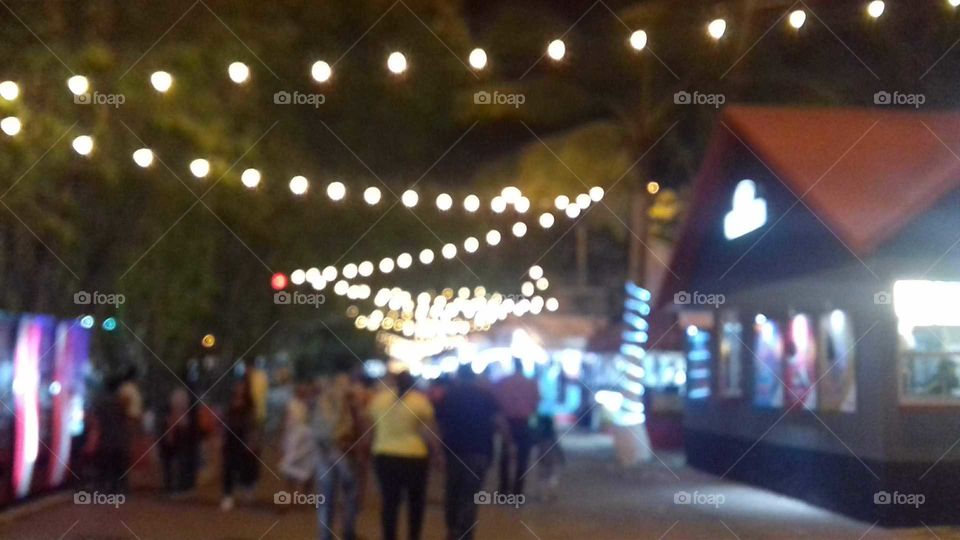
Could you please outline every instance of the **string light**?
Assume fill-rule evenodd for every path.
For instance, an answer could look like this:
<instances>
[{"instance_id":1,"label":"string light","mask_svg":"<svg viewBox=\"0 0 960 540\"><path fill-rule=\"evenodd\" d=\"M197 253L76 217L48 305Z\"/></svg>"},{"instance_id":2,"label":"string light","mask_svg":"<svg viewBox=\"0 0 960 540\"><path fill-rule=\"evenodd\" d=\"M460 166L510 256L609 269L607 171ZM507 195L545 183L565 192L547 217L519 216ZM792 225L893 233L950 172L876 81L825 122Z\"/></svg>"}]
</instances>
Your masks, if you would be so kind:
<instances>
[{"instance_id":1,"label":"string light","mask_svg":"<svg viewBox=\"0 0 960 540\"><path fill-rule=\"evenodd\" d=\"M82 135L75 138L72 143L73 148L80 156L87 156L91 154L94 148L94 141L91 136Z\"/></svg>"},{"instance_id":2,"label":"string light","mask_svg":"<svg viewBox=\"0 0 960 540\"><path fill-rule=\"evenodd\" d=\"M319 83L327 82L332 77L332 67L326 62L321 60L314 63L311 68L311 75L314 80Z\"/></svg>"},{"instance_id":3,"label":"string light","mask_svg":"<svg viewBox=\"0 0 960 540\"><path fill-rule=\"evenodd\" d=\"M565 195L558 195L554 200L554 204L557 209L562 211L566 209L570 203L569 197Z\"/></svg>"},{"instance_id":4,"label":"string light","mask_svg":"<svg viewBox=\"0 0 960 540\"><path fill-rule=\"evenodd\" d=\"M648 39L647 33L643 30L637 30L632 33L629 40L631 47L638 51L642 51L646 47Z\"/></svg>"},{"instance_id":5,"label":"string light","mask_svg":"<svg viewBox=\"0 0 960 540\"><path fill-rule=\"evenodd\" d=\"M559 301L555 298L551 297L546 300L545 305L546 309L551 312L557 311L559 307Z\"/></svg>"},{"instance_id":6,"label":"string light","mask_svg":"<svg viewBox=\"0 0 960 540\"><path fill-rule=\"evenodd\" d=\"M573 204L569 204L565 209L565 213L569 218L573 219L579 216L581 209L579 205Z\"/></svg>"},{"instance_id":7,"label":"string light","mask_svg":"<svg viewBox=\"0 0 960 540\"><path fill-rule=\"evenodd\" d=\"M542 214L539 218L539 223L542 228L547 229L554 225L555 221L554 215L548 212Z\"/></svg>"},{"instance_id":8,"label":"string light","mask_svg":"<svg viewBox=\"0 0 960 540\"><path fill-rule=\"evenodd\" d=\"M444 211L449 210L452 206L453 202L452 198L448 193L442 193L436 197L436 205L439 210Z\"/></svg>"},{"instance_id":9,"label":"string light","mask_svg":"<svg viewBox=\"0 0 960 540\"><path fill-rule=\"evenodd\" d=\"M358 272L358 266L354 263L349 263L345 265L342 271L342 276L347 279L352 279L356 277Z\"/></svg>"},{"instance_id":10,"label":"string light","mask_svg":"<svg viewBox=\"0 0 960 540\"><path fill-rule=\"evenodd\" d=\"M548 56L555 61L559 61L563 59L566 53L566 47L564 42L560 39L555 39L549 43L547 50Z\"/></svg>"},{"instance_id":11,"label":"string light","mask_svg":"<svg viewBox=\"0 0 960 540\"><path fill-rule=\"evenodd\" d=\"M807 15L803 9L797 9L790 13L789 18L789 24L795 29L800 29L805 23ZM960 0L955 0L959 2Z\"/></svg>"},{"instance_id":12,"label":"string light","mask_svg":"<svg viewBox=\"0 0 960 540\"><path fill-rule=\"evenodd\" d=\"M521 197L514 205L515 211L522 214L527 212L530 208L531 204L529 198L525 197Z\"/></svg>"},{"instance_id":13,"label":"string light","mask_svg":"<svg viewBox=\"0 0 960 540\"><path fill-rule=\"evenodd\" d=\"M392 272L395 266L395 262L391 258L387 257L382 259L379 264L378 267L381 272L386 274Z\"/></svg>"},{"instance_id":14,"label":"string light","mask_svg":"<svg viewBox=\"0 0 960 540\"><path fill-rule=\"evenodd\" d=\"M387 68L393 73L398 75L404 73L407 69L407 60L404 54L398 51L397 51L390 54L387 61Z\"/></svg>"},{"instance_id":15,"label":"string light","mask_svg":"<svg viewBox=\"0 0 960 540\"><path fill-rule=\"evenodd\" d=\"M334 181L327 186L326 192L328 197L333 201L340 201L345 197L346 193L346 188L343 183L338 181Z\"/></svg>"},{"instance_id":16,"label":"string light","mask_svg":"<svg viewBox=\"0 0 960 540\"><path fill-rule=\"evenodd\" d=\"M471 52L468 59L470 66L476 70L481 70L485 68L488 60L486 52L481 48L474 48Z\"/></svg>"},{"instance_id":17,"label":"string light","mask_svg":"<svg viewBox=\"0 0 960 540\"><path fill-rule=\"evenodd\" d=\"M419 256L419 260L422 264L427 265L431 264L434 259L434 254L432 250L428 249L425 249L420 252Z\"/></svg>"},{"instance_id":18,"label":"string light","mask_svg":"<svg viewBox=\"0 0 960 540\"><path fill-rule=\"evenodd\" d=\"M660 190L660 185L658 182L654 181L650 181L647 185L647 189L648 193L653 194L657 194Z\"/></svg>"},{"instance_id":19,"label":"string light","mask_svg":"<svg viewBox=\"0 0 960 540\"><path fill-rule=\"evenodd\" d=\"M727 24L725 20L720 18L714 20L709 23L707 29L708 33L712 38L716 40L720 40L724 35L726 30Z\"/></svg>"},{"instance_id":20,"label":"string light","mask_svg":"<svg viewBox=\"0 0 960 540\"><path fill-rule=\"evenodd\" d=\"M419 195L415 191L408 189L402 194L401 199L402 203L409 208L415 207L418 203L419 199Z\"/></svg>"},{"instance_id":21,"label":"string light","mask_svg":"<svg viewBox=\"0 0 960 540\"><path fill-rule=\"evenodd\" d=\"M290 282L295 285L302 285L306 280L306 275L305 271L301 269L297 269L290 273Z\"/></svg>"},{"instance_id":22,"label":"string light","mask_svg":"<svg viewBox=\"0 0 960 540\"><path fill-rule=\"evenodd\" d=\"M512 231L513 235L519 238L524 236L527 231L527 227L525 223L521 222L516 222L512 227Z\"/></svg>"},{"instance_id":23,"label":"string light","mask_svg":"<svg viewBox=\"0 0 960 540\"><path fill-rule=\"evenodd\" d=\"M132 158L135 163L142 168L147 168L151 166L154 160L154 154L149 148L141 148L132 153Z\"/></svg>"},{"instance_id":24,"label":"string light","mask_svg":"<svg viewBox=\"0 0 960 540\"><path fill-rule=\"evenodd\" d=\"M479 208L481 203L479 197L475 195L471 194L465 198L463 203L465 210L471 213L476 212Z\"/></svg>"},{"instance_id":25,"label":"string light","mask_svg":"<svg viewBox=\"0 0 960 540\"><path fill-rule=\"evenodd\" d=\"M329 281L333 281L337 276L337 269L333 266L327 266L322 270L321 275L324 280Z\"/></svg>"},{"instance_id":26,"label":"string light","mask_svg":"<svg viewBox=\"0 0 960 540\"><path fill-rule=\"evenodd\" d=\"M253 168L247 168L241 175L241 181L246 187L251 189L256 188L259 184L261 180L261 173L257 169Z\"/></svg>"},{"instance_id":27,"label":"string light","mask_svg":"<svg viewBox=\"0 0 960 540\"><path fill-rule=\"evenodd\" d=\"M599 186L595 186L589 189L589 196L592 201L597 202L601 201L605 193L604 189Z\"/></svg>"},{"instance_id":28,"label":"string light","mask_svg":"<svg viewBox=\"0 0 960 540\"><path fill-rule=\"evenodd\" d=\"M401 269L406 269L411 266L413 261L412 256L408 253L405 252L400 254L397 258L397 266Z\"/></svg>"},{"instance_id":29,"label":"string light","mask_svg":"<svg viewBox=\"0 0 960 540\"><path fill-rule=\"evenodd\" d=\"M195 177L200 178L204 178L209 174L210 170L210 164L208 160L204 159L195 159L189 164L189 168L191 172Z\"/></svg>"},{"instance_id":30,"label":"string light","mask_svg":"<svg viewBox=\"0 0 960 540\"><path fill-rule=\"evenodd\" d=\"M369 261L362 261L358 266L358 272L360 276L364 277L368 277L373 274L374 268L373 263Z\"/></svg>"},{"instance_id":31,"label":"string light","mask_svg":"<svg viewBox=\"0 0 960 540\"><path fill-rule=\"evenodd\" d=\"M376 187L369 187L363 192L363 197L365 201L368 205L376 205L381 199L382 195L380 190Z\"/></svg>"},{"instance_id":32,"label":"string light","mask_svg":"<svg viewBox=\"0 0 960 540\"><path fill-rule=\"evenodd\" d=\"M165 71L156 71L151 75L150 80L152 86L160 93L165 93L172 87L173 81L172 75Z\"/></svg>"},{"instance_id":33,"label":"string light","mask_svg":"<svg viewBox=\"0 0 960 540\"><path fill-rule=\"evenodd\" d=\"M867 12L870 17L877 19L882 16L885 10L885 5L884 1L880 0L874 0L868 4L867 8Z\"/></svg>"},{"instance_id":34,"label":"string light","mask_svg":"<svg viewBox=\"0 0 960 540\"><path fill-rule=\"evenodd\" d=\"M464 242L464 248L468 253L472 253L476 252L479 248L480 244L478 239L474 237L468 237Z\"/></svg>"},{"instance_id":35,"label":"string light","mask_svg":"<svg viewBox=\"0 0 960 540\"><path fill-rule=\"evenodd\" d=\"M960 0L948 0L949 5L954 8L960 6Z\"/></svg>"},{"instance_id":36,"label":"string light","mask_svg":"<svg viewBox=\"0 0 960 540\"><path fill-rule=\"evenodd\" d=\"M581 209L585 209L589 207L591 203L592 199L590 195L586 194L579 194L576 198L576 203Z\"/></svg>"},{"instance_id":37,"label":"string light","mask_svg":"<svg viewBox=\"0 0 960 540\"><path fill-rule=\"evenodd\" d=\"M457 247L451 243L447 243L442 247L441 252L442 256L447 259L451 259L456 256L457 252Z\"/></svg>"},{"instance_id":38,"label":"string light","mask_svg":"<svg viewBox=\"0 0 960 540\"><path fill-rule=\"evenodd\" d=\"M228 67L228 76L235 84L242 84L248 81L250 74L250 69L245 63L237 61L232 63Z\"/></svg>"},{"instance_id":39,"label":"string light","mask_svg":"<svg viewBox=\"0 0 960 540\"><path fill-rule=\"evenodd\" d=\"M501 233L496 230L490 230L485 237L486 241L490 246L494 246L498 245L501 239Z\"/></svg>"},{"instance_id":40,"label":"string light","mask_svg":"<svg viewBox=\"0 0 960 540\"><path fill-rule=\"evenodd\" d=\"M12 101L16 100L19 95L19 86L15 82L7 80L0 83L0 97L8 101Z\"/></svg>"},{"instance_id":41,"label":"string light","mask_svg":"<svg viewBox=\"0 0 960 540\"><path fill-rule=\"evenodd\" d=\"M16 117L10 116L0 120L0 129L7 135L11 137L17 135L21 131L22 125L20 120Z\"/></svg>"},{"instance_id":42,"label":"string light","mask_svg":"<svg viewBox=\"0 0 960 540\"><path fill-rule=\"evenodd\" d=\"M68 89L76 96L83 95L87 93L89 89L89 80L85 76L79 75L74 75L67 80Z\"/></svg>"},{"instance_id":43,"label":"string light","mask_svg":"<svg viewBox=\"0 0 960 540\"><path fill-rule=\"evenodd\" d=\"M501 196L507 204L515 204L519 201L522 196L522 193L520 189L514 186L507 186L501 190Z\"/></svg>"},{"instance_id":44,"label":"string light","mask_svg":"<svg viewBox=\"0 0 960 540\"><path fill-rule=\"evenodd\" d=\"M536 288L541 291L546 290L549 286L549 282L546 277L541 277L536 280Z\"/></svg>"},{"instance_id":45,"label":"string light","mask_svg":"<svg viewBox=\"0 0 960 540\"><path fill-rule=\"evenodd\" d=\"M501 213L505 211L507 206L507 201L501 196L495 196L491 201L491 210L496 213Z\"/></svg>"},{"instance_id":46,"label":"string light","mask_svg":"<svg viewBox=\"0 0 960 540\"><path fill-rule=\"evenodd\" d=\"M306 193L309 187L309 183L307 179L303 176L298 175L292 178L289 183L289 188L292 193L296 195L302 195Z\"/></svg>"}]
</instances>

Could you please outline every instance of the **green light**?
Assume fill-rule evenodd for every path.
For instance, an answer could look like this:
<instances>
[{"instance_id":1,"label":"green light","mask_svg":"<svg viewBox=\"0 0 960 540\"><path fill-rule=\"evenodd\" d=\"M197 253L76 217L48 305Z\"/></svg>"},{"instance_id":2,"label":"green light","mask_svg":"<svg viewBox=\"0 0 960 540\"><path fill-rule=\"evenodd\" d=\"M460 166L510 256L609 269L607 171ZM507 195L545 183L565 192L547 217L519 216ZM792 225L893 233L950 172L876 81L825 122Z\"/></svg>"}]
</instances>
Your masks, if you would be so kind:
<instances>
[{"instance_id":1,"label":"green light","mask_svg":"<svg viewBox=\"0 0 960 540\"><path fill-rule=\"evenodd\" d=\"M117 325L117 321L113 317L109 317L104 320L102 324L102 328L106 331L112 331L116 329Z\"/></svg>"}]
</instances>

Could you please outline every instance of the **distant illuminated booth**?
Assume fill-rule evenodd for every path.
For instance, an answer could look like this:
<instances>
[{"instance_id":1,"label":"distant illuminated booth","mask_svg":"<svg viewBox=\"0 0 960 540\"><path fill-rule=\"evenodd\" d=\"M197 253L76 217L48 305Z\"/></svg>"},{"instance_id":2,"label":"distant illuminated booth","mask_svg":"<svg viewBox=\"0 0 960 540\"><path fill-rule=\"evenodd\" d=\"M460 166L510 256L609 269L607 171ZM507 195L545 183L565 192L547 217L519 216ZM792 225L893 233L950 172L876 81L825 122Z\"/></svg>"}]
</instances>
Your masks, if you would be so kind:
<instances>
[{"instance_id":1,"label":"distant illuminated booth","mask_svg":"<svg viewBox=\"0 0 960 540\"><path fill-rule=\"evenodd\" d=\"M687 380L683 435L689 464L718 475L755 484L880 525L960 524L960 239L960 114L907 112L893 109L845 109L730 107L725 110L705 154L684 229L655 309L675 309L686 324Z\"/></svg>"},{"instance_id":2,"label":"distant illuminated booth","mask_svg":"<svg viewBox=\"0 0 960 540\"><path fill-rule=\"evenodd\" d=\"M86 396L85 381L89 367L90 330L79 320L60 320L44 315L27 315L13 316L0 313L0 455L0 508L19 500L60 487L68 480L73 439L83 431L83 414Z\"/></svg>"}]
</instances>

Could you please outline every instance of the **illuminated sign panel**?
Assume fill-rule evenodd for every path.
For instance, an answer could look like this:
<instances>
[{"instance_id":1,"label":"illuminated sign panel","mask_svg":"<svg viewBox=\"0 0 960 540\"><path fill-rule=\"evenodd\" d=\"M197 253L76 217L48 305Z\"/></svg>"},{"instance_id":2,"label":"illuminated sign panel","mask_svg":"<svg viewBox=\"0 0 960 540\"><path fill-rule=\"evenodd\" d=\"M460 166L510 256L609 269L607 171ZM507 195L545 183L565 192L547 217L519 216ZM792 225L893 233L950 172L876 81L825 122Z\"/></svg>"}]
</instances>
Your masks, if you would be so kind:
<instances>
[{"instance_id":1,"label":"illuminated sign panel","mask_svg":"<svg viewBox=\"0 0 960 540\"><path fill-rule=\"evenodd\" d=\"M743 236L763 226L767 220L767 205L766 200L757 196L757 186L753 180L743 179L737 185L734 192L732 209L724 216L724 235L729 241Z\"/></svg>"}]
</instances>

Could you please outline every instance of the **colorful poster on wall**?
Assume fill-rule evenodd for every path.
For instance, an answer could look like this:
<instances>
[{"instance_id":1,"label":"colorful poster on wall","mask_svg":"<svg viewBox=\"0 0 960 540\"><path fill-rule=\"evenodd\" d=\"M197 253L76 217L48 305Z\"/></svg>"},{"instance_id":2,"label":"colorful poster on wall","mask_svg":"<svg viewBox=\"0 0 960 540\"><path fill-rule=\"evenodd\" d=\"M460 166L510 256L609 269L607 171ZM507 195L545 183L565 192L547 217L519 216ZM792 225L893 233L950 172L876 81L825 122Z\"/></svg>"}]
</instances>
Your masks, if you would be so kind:
<instances>
[{"instance_id":1,"label":"colorful poster on wall","mask_svg":"<svg viewBox=\"0 0 960 540\"><path fill-rule=\"evenodd\" d=\"M785 394L786 404L788 408L796 405L811 410L816 408L816 373L817 345L813 321L808 315L798 314L793 317L790 322L785 365L785 382L787 390Z\"/></svg>"},{"instance_id":2,"label":"colorful poster on wall","mask_svg":"<svg viewBox=\"0 0 960 540\"><path fill-rule=\"evenodd\" d=\"M848 314L839 310L835 310L819 319L819 371L821 379L818 385L819 401L819 408L825 411L856 412L855 347L856 341Z\"/></svg>"},{"instance_id":3,"label":"colorful poster on wall","mask_svg":"<svg viewBox=\"0 0 960 540\"><path fill-rule=\"evenodd\" d=\"M756 355L755 362L755 387L754 404L760 407L768 407L775 408L782 407L784 403L782 378L783 345L783 335L779 324L759 314L756 318L755 331L756 341L754 350Z\"/></svg>"},{"instance_id":4,"label":"colorful poster on wall","mask_svg":"<svg viewBox=\"0 0 960 540\"><path fill-rule=\"evenodd\" d=\"M720 397L729 398L737 398L742 396L743 351L744 347L743 338L743 327L736 312L728 311L721 316L720 331L720 340L718 352L717 371L717 392Z\"/></svg>"}]
</instances>

